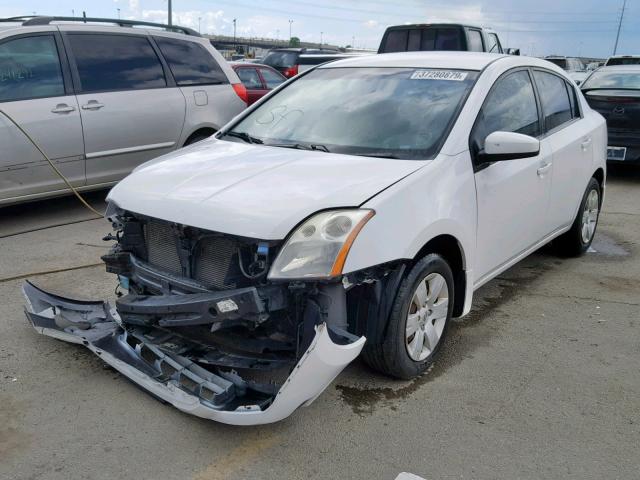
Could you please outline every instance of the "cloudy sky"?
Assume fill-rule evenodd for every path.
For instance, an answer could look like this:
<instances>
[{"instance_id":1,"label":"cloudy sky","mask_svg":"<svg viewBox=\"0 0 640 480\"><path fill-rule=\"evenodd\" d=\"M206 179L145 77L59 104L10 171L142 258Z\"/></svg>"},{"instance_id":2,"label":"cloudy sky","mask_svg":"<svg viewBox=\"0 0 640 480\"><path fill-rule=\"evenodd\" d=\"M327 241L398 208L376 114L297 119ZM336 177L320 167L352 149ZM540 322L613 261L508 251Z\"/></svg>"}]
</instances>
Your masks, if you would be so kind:
<instances>
[{"instance_id":1,"label":"cloudy sky","mask_svg":"<svg viewBox=\"0 0 640 480\"><path fill-rule=\"evenodd\" d=\"M232 19L237 18L237 35L277 38L289 38L289 20L293 20L292 34L306 41L319 42L321 33L325 42L336 45L354 44L359 47L376 48L386 25L444 20L473 22L497 29L505 46L518 47L524 52L538 56L552 54L605 57L612 53L623 0L348 0L259 0L173 0L174 22L197 29L200 23L201 33L233 34ZM72 11L79 16L84 9L88 16L115 17L119 9L122 17L152 21L167 22L167 0L58 0L54 2L47 0L0 0L0 17L29 14L71 15ZM640 53L640 0L628 0L618 53Z\"/></svg>"}]
</instances>

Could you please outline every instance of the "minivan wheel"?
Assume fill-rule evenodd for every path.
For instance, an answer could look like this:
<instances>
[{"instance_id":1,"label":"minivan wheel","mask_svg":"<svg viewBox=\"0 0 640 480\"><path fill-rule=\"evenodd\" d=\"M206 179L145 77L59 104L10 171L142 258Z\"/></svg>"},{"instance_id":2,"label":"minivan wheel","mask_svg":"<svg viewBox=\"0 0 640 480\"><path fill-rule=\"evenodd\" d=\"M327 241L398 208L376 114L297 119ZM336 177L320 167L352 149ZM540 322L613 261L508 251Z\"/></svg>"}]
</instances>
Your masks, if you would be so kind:
<instances>
[{"instance_id":1,"label":"minivan wheel","mask_svg":"<svg viewBox=\"0 0 640 480\"><path fill-rule=\"evenodd\" d=\"M401 283L396 296L385 335L379 345L370 345L365 351L364 358L372 367L388 375L402 379L410 379L420 375L431 365L445 338L451 318L454 301L454 284L452 270L442 256L435 254L429 254L416 263Z\"/></svg>"},{"instance_id":2,"label":"minivan wheel","mask_svg":"<svg viewBox=\"0 0 640 480\"><path fill-rule=\"evenodd\" d=\"M598 222L601 204L601 191L599 183L595 178L591 178L582 200L579 210L570 230L559 237L554 241L560 254L567 256L578 256L584 254L589 248L594 238Z\"/></svg>"}]
</instances>

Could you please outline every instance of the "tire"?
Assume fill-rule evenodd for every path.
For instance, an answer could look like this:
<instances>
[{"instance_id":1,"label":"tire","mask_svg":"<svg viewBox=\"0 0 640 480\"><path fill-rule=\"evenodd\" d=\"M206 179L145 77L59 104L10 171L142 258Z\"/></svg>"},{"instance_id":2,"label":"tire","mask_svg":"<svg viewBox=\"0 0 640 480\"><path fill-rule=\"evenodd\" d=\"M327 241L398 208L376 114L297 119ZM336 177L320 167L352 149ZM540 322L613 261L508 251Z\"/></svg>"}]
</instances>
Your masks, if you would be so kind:
<instances>
[{"instance_id":1,"label":"tire","mask_svg":"<svg viewBox=\"0 0 640 480\"><path fill-rule=\"evenodd\" d=\"M400 284L391 312L387 328L380 342L376 344L366 344L363 356L365 362L374 369L387 375L401 379L411 379L423 374L432 363L446 337L452 314L454 302L454 285L453 274L448 264L440 255L430 253L417 262ZM418 298L424 298L425 293L427 302L423 304L423 308L418 309ZM416 327L415 333L410 335L412 328ZM434 295L437 302L433 303ZM420 334L423 339L420 344ZM438 292L439 285L443 286Z\"/></svg>"},{"instance_id":2,"label":"tire","mask_svg":"<svg viewBox=\"0 0 640 480\"><path fill-rule=\"evenodd\" d=\"M591 178L582 199L578 212L570 230L557 238L554 242L559 254L569 257L576 257L585 253L591 245L595 234L599 217L601 203L601 189L599 183L595 178Z\"/></svg>"},{"instance_id":3,"label":"tire","mask_svg":"<svg viewBox=\"0 0 640 480\"><path fill-rule=\"evenodd\" d=\"M212 136L215 132L208 133L202 132L200 133L195 133L190 136L184 143L184 147L191 145L206 139Z\"/></svg>"}]
</instances>

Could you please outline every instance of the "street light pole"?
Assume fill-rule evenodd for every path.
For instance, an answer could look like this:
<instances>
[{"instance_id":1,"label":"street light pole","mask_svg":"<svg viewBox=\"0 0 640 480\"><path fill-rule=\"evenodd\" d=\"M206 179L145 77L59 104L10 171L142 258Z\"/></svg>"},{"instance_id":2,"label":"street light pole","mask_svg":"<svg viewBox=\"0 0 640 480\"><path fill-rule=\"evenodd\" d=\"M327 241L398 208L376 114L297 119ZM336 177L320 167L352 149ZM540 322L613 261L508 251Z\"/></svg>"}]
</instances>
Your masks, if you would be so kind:
<instances>
[{"instance_id":1,"label":"street light pole","mask_svg":"<svg viewBox=\"0 0 640 480\"><path fill-rule=\"evenodd\" d=\"M201 33L201 17L198 17L198 33Z\"/></svg>"},{"instance_id":2,"label":"street light pole","mask_svg":"<svg viewBox=\"0 0 640 480\"><path fill-rule=\"evenodd\" d=\"M291 41L292 35L292 26L293 20L290 19L289 22L289 33L290 33L289 37L289 41Z\"/></svg>"},{"instance_id":3,"label":"street light pole","mask_svg":"<svg viewBox=\"0 0 640 480\"><path fill-rule=\"evenodd\" d=\"M623 3L622 10L618 27L617 32L613 55L616 55L617 53L618 46L621 29L624 16L626 8L626 0L623 0Z\"/></svg>"},{"instance_id":4,"label":"street light pole","mask_svg":"<svg viewBox=\"0 0 640 480\"><path fill-rule=\"evenodd\" d=\"M233 19L234 37L234 48L236 45L236 27L237 19L235 18Z\"/></svg>"},{"instance_id":5,"label":"street light pole","mask_svg":"<svg viewBox=\"0 0 640 480\"><path fill-rule=\"evenodd\" d=\"M323 32L320 32L320 47L322 47L323 41Z\"/></svg>"},{"instance_id":6,"label":"street light pole","mask_svg":"<svg viewBox=\"0 0 640 480\"><path fill-rule=\"evenodd\" d=\"M172 24L172 0L168 0L168 25L171 26Z\"/></svg>"},{"instance_id":7,"label":"street light pole","mask_svg":"<svg viewBox=\"0 0 640 480\"><path fill-rule=\"evenodd\" d=\"M120 8L117 8L118 19L122 18L121 17L120 12Z\"/></svg>"}]
</instances>

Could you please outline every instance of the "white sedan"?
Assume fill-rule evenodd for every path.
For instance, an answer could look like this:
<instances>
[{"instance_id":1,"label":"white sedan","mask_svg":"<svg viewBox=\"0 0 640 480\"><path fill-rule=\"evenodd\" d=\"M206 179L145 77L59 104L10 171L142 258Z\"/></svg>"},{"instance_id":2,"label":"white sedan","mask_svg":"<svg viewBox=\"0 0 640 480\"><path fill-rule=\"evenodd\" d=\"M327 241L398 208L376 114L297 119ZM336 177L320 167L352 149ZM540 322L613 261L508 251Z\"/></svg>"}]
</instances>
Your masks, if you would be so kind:
<instances>
[{"instance_id":1,"label":"white sedan","mask_svg":"<svg viewBox=\"0 0 640 480\"><path fill-rule=\"evenodd\" d=\"M426 371L442 347L451 319L469 313L474 290L551 240L564 254L579 255L588 250L595 232L605 188L607 134L604 119L591 109L564 71L545 61L523 57L473 53L418 52L361 57L324 65L289 81L235 119L212 138L145 164L110 191L108 216L116 232L112 253L103 256L108 271L117 274L122 294L113 308L102 302L79 302L52 295L27 282L27 315L40 333L88 346L106 362L156 396L191 414L235 425L275 422L314 400L360 352L371 367L397 378L409 379Z\"/></svg>"}]
</instances>

